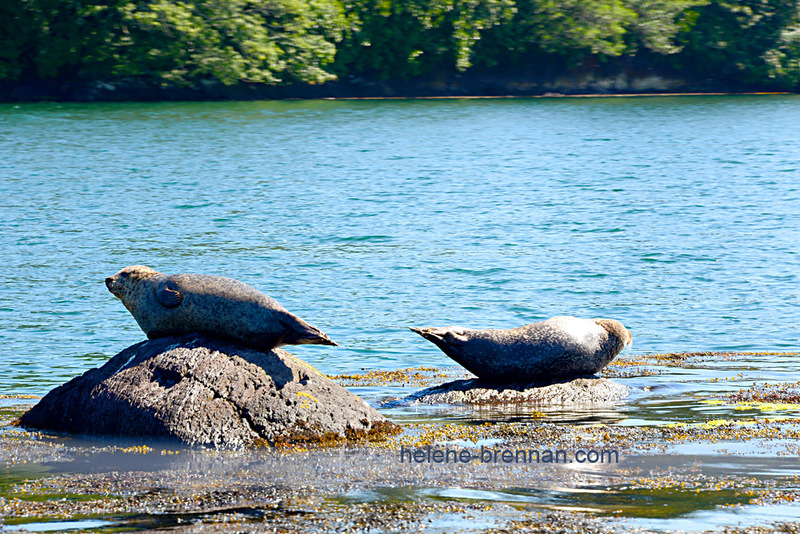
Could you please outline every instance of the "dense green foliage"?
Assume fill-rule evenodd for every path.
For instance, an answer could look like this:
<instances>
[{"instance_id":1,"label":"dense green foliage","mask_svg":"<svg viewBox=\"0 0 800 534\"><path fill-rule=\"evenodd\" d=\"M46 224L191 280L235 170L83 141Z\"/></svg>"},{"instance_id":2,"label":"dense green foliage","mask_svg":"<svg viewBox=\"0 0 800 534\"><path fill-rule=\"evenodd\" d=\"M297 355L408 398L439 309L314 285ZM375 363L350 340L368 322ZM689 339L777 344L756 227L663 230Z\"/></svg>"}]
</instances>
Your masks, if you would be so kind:
<instances>
[{"instance_id":1,"label":"dense green foliage","mask_svg":"<svg viewBox=\"0 0 800 534\"><path fill-rule=\"evenodd\" d=\"M76 76L101 79L128 76L157 78L167 82L183 83L203 79L215 79L227 84L245 81L274 83L283 81L322 82L335 77L324 68L333 62L337 45L350 25L342 4L336 0L203 0L192 2L169 0L150 0L135 2L124 0L89 1L75 0L12 0L1 4L2 34L12 36L0 44L0 77L16 79L24 75L39 77Z\"/></svg>"},{"instance_id":2,"label":"dense green foliage","mask_svg":"<svg viewBox=\"0 0 800 534\"><path fill-rule=\"evenodd\" d=\"M487 70L510 75L522 72L534 75L623 59L638 58L700 78L714 76L727 81L780 88L796 88L800 80L800 14L797 0L194 0L6 0L0 3L0 80L111 80L131 77L152 82L191 85L210 79L228 85L241 82L292 83L321 83L341 76L363 76L380 79L405 79L444 76L471 70Z\"/></svg>"}]
</instances>

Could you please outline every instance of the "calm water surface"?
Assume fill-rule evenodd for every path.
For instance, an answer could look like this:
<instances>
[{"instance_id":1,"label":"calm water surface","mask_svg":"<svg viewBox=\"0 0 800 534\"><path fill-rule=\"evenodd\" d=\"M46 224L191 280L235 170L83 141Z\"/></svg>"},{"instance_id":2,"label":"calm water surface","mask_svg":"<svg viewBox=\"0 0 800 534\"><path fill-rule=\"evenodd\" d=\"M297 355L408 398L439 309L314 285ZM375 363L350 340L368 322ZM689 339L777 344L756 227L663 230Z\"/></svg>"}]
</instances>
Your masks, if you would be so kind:
<instances>
[{"instance_id":1,"label":"calm water surface","mask_svg":"<svg viewBox=\"0 0 800 534\"><path fill-rule=\"evenodd\" d=\"M145 264L165 273L192 272L231 276L257 287L340 342L341 348L299 346L291 350L328 374L452 364L438 349L409 331L407 326L513 327L561 314L619 319L634 332L633 352L800 351L800 97L794 96L583 99L350 101L82 105L33 104L0 106L0 249L3 259L0 310L0 394L42 394L145 338L130 314L104 287L103 279L126 265ZM649 426L753 415L698 400L761 382L798 382L800 367L796 356L755 355L623 380L638 389L627 404L615 408L549 412L548 420ZM710 528L739 521L714 503L674 510L669 528ZM472 411L440 408L386 410L397 421L475 420ZM745 458L719 464L735 473L758 473L758 443L744 446ZM553 498L502 493L458 498L550 503ZM775 458L768 476L797 477L798 462ZM375 386L352 389L368 399L411 391ZM556 497L577 506L607 506L566 493ZM772 507L778 519L794 519L798 508ZM421 489L414 498L428 498L440 489ZM682 452L688 465L701 449Z\"/></svg>"},{"instance_id":2,"label":"calm water surface","mask_svg":"<svg viewBox=\"0 0 800 534\"><path fill-rule=\"evenodd\" d=\"M4 260L0 308L0 393L43 393L144 337L129 313L103 286L103 278L132 263L146 264L161 271L219 274L248 281L343 344L339 349L300 347L295 352L328 373L450 363L436 348L407 330L407 326L459 324L474 327L513 327L561 314L618 318L634 332L634 351L793 350L800 348L800 256L800 98L796 96L667 98L116 104L111 105L37 104L0 105L0 246Z\"/></svg>"}]
</instances>

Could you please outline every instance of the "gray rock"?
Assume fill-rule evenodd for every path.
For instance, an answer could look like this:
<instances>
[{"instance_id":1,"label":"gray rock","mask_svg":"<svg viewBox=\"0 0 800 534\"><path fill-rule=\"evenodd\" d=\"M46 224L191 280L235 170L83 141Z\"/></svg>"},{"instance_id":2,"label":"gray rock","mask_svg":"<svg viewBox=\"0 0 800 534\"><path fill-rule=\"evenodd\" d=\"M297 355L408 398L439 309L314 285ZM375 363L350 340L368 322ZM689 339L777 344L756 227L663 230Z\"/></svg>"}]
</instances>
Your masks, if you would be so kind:
<instances>
[{"instance_id":1,"label":"gray rock","mask_svg":"<svg viewBox=\"0 0 800 534\"><path fill-rule=\"evenodd\" d=\"M177 439L187 444L229 448L238 448L261 443L332 442L374 437L398 432L400 428L389 421L365 402L290 353L277 348L265 353L238 345L194 335L164 338L139 343L122 351L101 367L93 369L54 389L20 419L20 424L27 427L84 434Z\"/></svg>"},{"instance_id":2,"label":"gray rock","mask_svg":"<svg viewBox=\"0 0 800 534\"><path fill-rule=\"evenodd\" d=\"M570 381L546 385L528 384L516 384L500 385L480 379L462 380L453 381L417 392L393 404L397 405L432 404L509 404L528 403L554 405L571 405L604 404L623 400L628 397L629 390L627 386L613 382L603 378L579 378Z\"/></svg>"}]
</instances>

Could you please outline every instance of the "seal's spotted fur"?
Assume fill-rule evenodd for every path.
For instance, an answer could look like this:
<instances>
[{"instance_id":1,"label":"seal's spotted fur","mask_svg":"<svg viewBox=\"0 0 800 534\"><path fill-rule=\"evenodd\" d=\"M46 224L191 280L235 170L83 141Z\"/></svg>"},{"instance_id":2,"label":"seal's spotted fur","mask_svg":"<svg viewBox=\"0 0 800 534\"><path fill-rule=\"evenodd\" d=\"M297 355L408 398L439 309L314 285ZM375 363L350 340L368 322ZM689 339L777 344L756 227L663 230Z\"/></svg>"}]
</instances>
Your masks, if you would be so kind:
<instances>
[{"instance_id":1,"label":"seal's spotted fur","mask_svg":"<svg viewBox=\"0 0 800 534\"><path fill-rule=\"evenodd\" d=\"M264 351L286 344L314 344L337 345L321 331L289 312L274 300L248 285L232 279L218 276L187 274L165 275L145 266L135 265L126 268L106 279L107 289L121 300L150 339L187 334L195 332L239 342Z\"/></svg>"},{"instance_id":2,"label":"seal's spotted fur","mask_svg":"<svg viewBox=\"0 0 800 534\"><path fill-rule=\"evenodd\" d=\"M458 327L422 328L410 328L415 332L437 345L447 355L480 378L509 382L535 381L550 382L561 379L594 374L610 362L632 339L631 333L620 322L610 319L582 319L566 316L562 316L508 330L494 329L477 330Z\"/></svg>"}]
</instances>

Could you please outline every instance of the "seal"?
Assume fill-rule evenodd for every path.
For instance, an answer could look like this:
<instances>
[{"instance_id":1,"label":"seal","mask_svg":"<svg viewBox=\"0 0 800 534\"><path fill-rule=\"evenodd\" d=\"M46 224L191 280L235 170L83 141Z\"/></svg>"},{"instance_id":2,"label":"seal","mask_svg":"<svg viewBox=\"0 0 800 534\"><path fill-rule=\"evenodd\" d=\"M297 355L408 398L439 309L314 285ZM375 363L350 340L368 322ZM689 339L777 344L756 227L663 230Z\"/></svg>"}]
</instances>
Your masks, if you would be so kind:
<instances>
[{"instance_id":1,"label":"seal","mask_svg":"<svg viewBox=\"0 0 800 534\"><path fill-rule=\"evenodd\" d=\"M219 276L188 274L165 275L145 266L134 264L105 279L106 287L125 305L149 339L199 333L236 342L266 352L276 347L289 344L311 344L338 345L321 331L283 308L278 302L245 283Z\"/></svg>"},{"instance_id":2,"label":"seal","mask_svg":"<svg viewBox=\"0 0 800 534\"><path fill-rule=\"evenodd\" d=\"M435 344L448 356L479 377L488 380L514 383L527 382L550 382L594 374L604 367L627 345L632 342L632 334L619 322L612 319L585 319L567 316L560 316L512 329L471 329L459 327L413 328L410 329Z\"/></svg>"}]
</instances>

